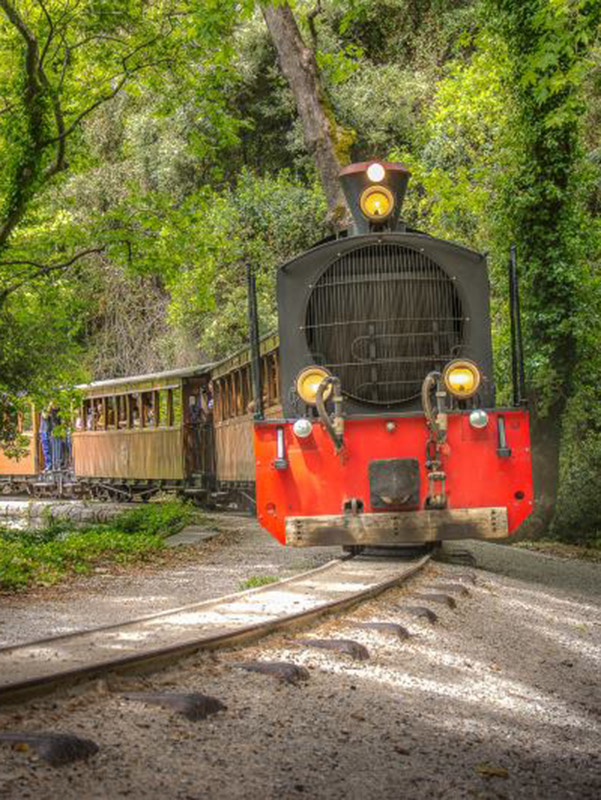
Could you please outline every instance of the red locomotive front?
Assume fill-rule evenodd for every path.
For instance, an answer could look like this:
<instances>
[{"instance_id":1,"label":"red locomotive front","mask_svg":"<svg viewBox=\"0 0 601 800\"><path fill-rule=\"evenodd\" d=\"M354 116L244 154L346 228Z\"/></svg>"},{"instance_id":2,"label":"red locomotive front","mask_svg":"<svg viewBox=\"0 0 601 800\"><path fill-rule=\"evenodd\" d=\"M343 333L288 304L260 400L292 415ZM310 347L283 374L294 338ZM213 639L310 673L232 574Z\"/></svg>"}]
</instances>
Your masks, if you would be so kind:
<instances>
[{"instance_id":1,"label":"red locomotive front","mask_svg":"<svg viewBox=\"0 0 601 800\"><path fill-rule=\"evenodd\" d=\"M509 409L495 406L487 267L483 255L407 228L398 218L409 175L403 165L371 163L348 166L340 176L354 224L347 235L329 239L279 269L278 290L281 419L263 419L259 402L255 411L256 500L259 523L281 542L292 546L333 545L354 546L401 545L465 538L501 538L512 534L532 511L533 499L528 412L524 409L517 284L511 284L514 403ZM260 377L256 369L254 386L260 392Z\"/></svg>"}]
</instances>

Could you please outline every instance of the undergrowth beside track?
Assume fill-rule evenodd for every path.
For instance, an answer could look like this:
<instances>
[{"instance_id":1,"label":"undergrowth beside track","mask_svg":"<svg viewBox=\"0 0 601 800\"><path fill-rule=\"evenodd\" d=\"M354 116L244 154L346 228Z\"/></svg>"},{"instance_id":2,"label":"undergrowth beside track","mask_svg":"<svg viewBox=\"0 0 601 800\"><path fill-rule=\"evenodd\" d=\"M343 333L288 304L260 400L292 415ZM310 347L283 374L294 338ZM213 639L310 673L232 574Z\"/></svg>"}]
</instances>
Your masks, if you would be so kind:
<instances>
[{"instance_id":1,"label":"undergrowth beside track","mask_svg":"<svg viewBox=\"0 0 601 800\"><path fill-rule=\"evenodd\" d=\"M47 586L55 584L72 575L85 574L102 565L135 563L148 560L165 548L165 538L177 532L190 522L195 512L191 507L178 501L140 506L118 516L109 522L80 526L64 521L50 521L40 530L16 530L0 528L0 591L7 592L21 591L34 586Z\"/></svg>"},{"instance_id":2,"label":"undergrowth beside track","mask_svg":"<svg viewBox=\"0 0 601 800\"><path fill-rule=\"evenodd\" d=\"M590 538L581 544L576 544L572 542L563 541L558 538L549 538L532 541L524 541L516 543L516 547L563 558L570 559L577 559L597 562L601 562L601 535L594 538Z\"/></svg>"}]
</instances>

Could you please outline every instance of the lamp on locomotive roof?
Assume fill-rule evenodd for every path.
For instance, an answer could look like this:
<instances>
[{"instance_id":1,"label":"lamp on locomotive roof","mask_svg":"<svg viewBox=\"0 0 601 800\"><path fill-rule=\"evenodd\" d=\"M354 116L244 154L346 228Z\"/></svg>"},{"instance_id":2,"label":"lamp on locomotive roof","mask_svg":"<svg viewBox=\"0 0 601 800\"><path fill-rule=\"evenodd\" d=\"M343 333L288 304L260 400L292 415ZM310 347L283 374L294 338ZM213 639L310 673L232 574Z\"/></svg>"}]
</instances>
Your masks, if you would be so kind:
<instances>
[{"instance_id":1,"label":"lamp on locomotive roof","mask_svg":"<svg viewBox=\"0 0 601 800\"><path fill-rule=\"evenodd\" d=\"M374 161L350 164L342 170L339 175L346 201L353 218L352 234L364 234L372 231L397 230L400 211L410 175L409 171L403 164Z\"/></svg>"},{"instance_id":2,"label":"lamp on locomotive roof","mask_svg":"<svg viewBox=\"0 0 601 800\"><path fill-rule=\"evenodd\" d=\"M367 178L374 183L379 183L383 181L386 173L383 165L378 162L374 162L368 166L367 171Z\"/></svg>"}]
</instances>

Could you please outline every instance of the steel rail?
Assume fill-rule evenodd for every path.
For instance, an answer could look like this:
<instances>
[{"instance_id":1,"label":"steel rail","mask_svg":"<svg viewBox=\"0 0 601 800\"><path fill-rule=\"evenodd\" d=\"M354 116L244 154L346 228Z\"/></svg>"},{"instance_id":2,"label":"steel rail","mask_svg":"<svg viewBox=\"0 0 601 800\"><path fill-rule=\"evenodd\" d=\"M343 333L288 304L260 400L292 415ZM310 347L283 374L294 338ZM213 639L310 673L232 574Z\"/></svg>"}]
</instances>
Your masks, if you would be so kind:
<instances>
[{"instance_id":1,"label":"steel rail","mask_svg":"<svg viewBox=\"0 0 601 800\"><path fill-rule=\"evenodd\" d=\"M408 580L428 563L430 555L405 561L355 558L337 559L317 568L269 585L157 613L119 624L109 625L0 648L0 705L18 702L87 679L96 678L110 672L154 671L196 651L231 646L258 639L275 631L305 625L324 615L356 605ZM284 608L283 613L277 614L278 601ZM305 603L305 607L297 611L293 607ZM195 635L190 636L190 627L196 627Z\"/></svg>"}]
</instances>

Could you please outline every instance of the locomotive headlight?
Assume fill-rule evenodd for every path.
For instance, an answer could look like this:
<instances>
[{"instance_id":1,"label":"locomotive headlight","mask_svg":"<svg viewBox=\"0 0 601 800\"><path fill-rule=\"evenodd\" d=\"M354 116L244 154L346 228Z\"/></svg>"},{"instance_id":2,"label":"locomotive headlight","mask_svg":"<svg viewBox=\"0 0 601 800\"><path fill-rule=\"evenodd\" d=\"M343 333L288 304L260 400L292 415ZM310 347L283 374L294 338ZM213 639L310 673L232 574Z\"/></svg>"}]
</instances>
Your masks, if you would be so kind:
<instances>
[{"instance_id":1,"label":"locomotive headlight","mask_svg":"<svg viewBox=\"0 0 601 800\"><path fill-rule=\"evenodd\" d=\"M311 421L305 418L301 418L296 420L293 426L293 431L297 438L304 439L309 437L312 433L313 427Z\"/></svg>"},{"instance_id":2,"label":"locomotive headlight","mask_svg":"<svg viewBox=\"0 0 601 800\"><path fill-rule=\"evenodd\" d=\"M380 163L374 162L367 169L367 176L370 181L374 183L379 183L384 179L385 175L385 169Z\"/></svg>"},{"instance_id":3,"label":"locomotive headlight","mask_svg":"<svg viewBox=\"0 0 601 800\"><path fill-rule=\"evenodd\" d=\"M394 208L394 199L390 190L383 186L379 185L373 185L364 190L360 198L360 206L363 213L367 218L373 221L380 222L384 221L392 212Z\"/></svg>"},{"instance_id":4,"label":"locomotive headlight","mask_svg":"<svg viewBox=\"0 0 601 800\"><path fill-rule=\"evenodd\" d=\"M456 360L449 363L446 367L443 373L443 379L446 389L454 396L460 398L468 398L473 396L477 391L481 382L481 376L480 371L475 363L469 360Z\"/></svg>"},{"instance_id":5,"label":"locomotive headlight","mask_svg":"<svg viewBox=\"0 0 601 800\"><path fill-rule=\"evenodd\" d=\"M330 376L330 373L322 367L318 366L310 366L302 370L297 377L296 382L296 389L299 395L304 402L310 405L315 405L317 392L319 386L324 379ZM331 384L324 393L324 401L328 398L332 390Z\"/></svg>"}]
</instances>

